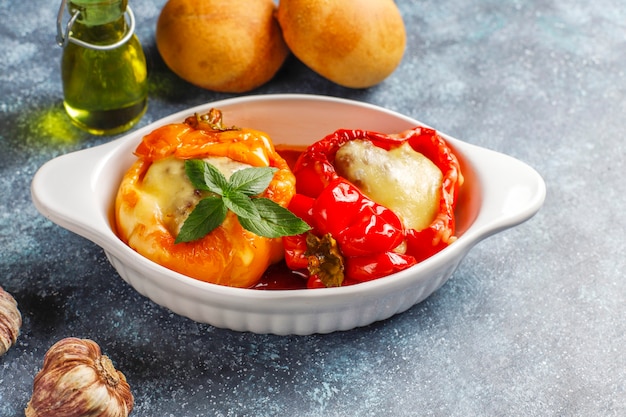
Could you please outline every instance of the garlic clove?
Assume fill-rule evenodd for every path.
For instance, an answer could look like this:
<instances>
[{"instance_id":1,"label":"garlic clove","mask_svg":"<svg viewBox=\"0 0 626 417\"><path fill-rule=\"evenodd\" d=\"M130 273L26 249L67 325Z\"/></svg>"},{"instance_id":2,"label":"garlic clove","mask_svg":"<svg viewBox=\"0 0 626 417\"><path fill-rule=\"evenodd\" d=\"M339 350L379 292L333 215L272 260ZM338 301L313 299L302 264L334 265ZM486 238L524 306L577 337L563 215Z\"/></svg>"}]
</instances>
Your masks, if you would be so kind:
<instances>
[{"instance_id":1,"label":"garlic clove","mask_svg":"<svg viewBox=\"0 0 626 417\"><path fill-rule=\"evenodd\" d=\"M134 398L124 375L114 367L111 361L106 355L102 355L99 345L92 340L69 337L59 341L52 346L45 355L42 369L34 378L33 393L25 411L26 417L83 417L87 416L100 417L127 417L133 408Z\"/></svg>"},{"instance_id":2,"label":"garlic clove","mask_svg":"<svg viewBox=\"0 0 626 417\"><path fill-rule=\"evenodd\" d=\"M11 294L7 292L0 286L0 356L4 355L16 341L22 324L22 318L16 301Z\"/></svg>"}]
</instances>

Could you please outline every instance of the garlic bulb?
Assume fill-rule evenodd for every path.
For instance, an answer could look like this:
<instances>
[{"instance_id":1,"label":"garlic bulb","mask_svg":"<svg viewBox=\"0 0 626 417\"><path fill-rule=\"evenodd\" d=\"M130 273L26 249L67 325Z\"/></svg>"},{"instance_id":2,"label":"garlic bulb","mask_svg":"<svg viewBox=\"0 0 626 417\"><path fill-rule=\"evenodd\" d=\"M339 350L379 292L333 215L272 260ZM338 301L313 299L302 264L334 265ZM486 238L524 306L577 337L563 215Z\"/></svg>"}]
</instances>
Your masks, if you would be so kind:
<instances>
[{"instance_id":1,"label":"garlic bulb","mask_svg":"<svg viewBox=\"0 0 626 417\"><path fill-rule=\"evenodd\" d=\"M0 287L0 356L4 355L15 342L16 342L22 322L22 318L15 300L13 296Z\"/></svg>"},{"instance_id":2,"label":"garlic bulb","mask_svg":"<svg viewBox=\"0 0 626 417\"><path fill-rule=\"evenodd\" d=\"M51 347L45 355L43 367L34 380L33 394L25 411L26 417L84 417L88 416L99 417L128 417L133 407L134 399L124 375L114 367L111 361L106 355L102 355L99 345L92 340L69 337L59 341Z\"/></svg>"}]
</instances>

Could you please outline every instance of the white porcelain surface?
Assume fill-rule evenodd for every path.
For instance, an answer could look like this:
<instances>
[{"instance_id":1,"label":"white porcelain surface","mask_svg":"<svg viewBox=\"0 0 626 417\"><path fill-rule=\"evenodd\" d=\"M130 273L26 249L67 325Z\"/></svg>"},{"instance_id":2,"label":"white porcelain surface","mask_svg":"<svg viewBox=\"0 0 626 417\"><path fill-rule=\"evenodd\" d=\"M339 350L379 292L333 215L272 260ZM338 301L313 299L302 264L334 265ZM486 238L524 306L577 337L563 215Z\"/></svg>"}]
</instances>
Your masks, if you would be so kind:
<instances>
[{"instance_id":1,"label":"white porcelain surface","mask_svg":"<svg viewBox=\"0 0 626 417\"><path fill-rule=\"evenodd\" d=\"M225 287L198 281L169 270L146 259L120 241L111 226L113 200L122 175L134 160L133 151L143 136L161 125L180 121L195 112L204 112L213 107L223 110L225 123L253 128L268 132L275 144L308 144L340 128L354 128L393 133L421 124L411 118L367 104L341 99L307 95L266 95L236 98L206 104L172 115L109 143L58 157L43 165L33 179L31 191L36 208L53 222L98 244L122 278L143 295L178 314L219 327L259 333L292 334L324 333L364 326L404 311L423 300L445 283L471 248L484 238L526 221L540 209L545 197L545 183L535 170L514 158L443 135L461 160L466 182L460 195L457 213L458 240L440 253L413 267L389 277L348 287L313 290L265 291Z\"/></svg>"}]
</instances>

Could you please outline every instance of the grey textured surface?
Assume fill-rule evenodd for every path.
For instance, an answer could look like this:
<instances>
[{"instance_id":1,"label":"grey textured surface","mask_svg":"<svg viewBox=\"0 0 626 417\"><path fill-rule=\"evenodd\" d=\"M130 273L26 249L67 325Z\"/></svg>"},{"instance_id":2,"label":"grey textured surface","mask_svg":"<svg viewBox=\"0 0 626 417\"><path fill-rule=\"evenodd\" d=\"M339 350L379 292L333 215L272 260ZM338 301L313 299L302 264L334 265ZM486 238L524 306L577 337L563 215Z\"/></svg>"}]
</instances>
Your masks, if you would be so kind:
<instances>
[{"instance_id":1,"label":"grey textured surface","mask_svg":"<svg viewBox=\"0 0 626 417\"><path fill-rule=\"evenodd\" d=\"M547 183L548 193L544 208L529 222L483 241L469 253L451 280L430 298L404 313L362 329L320 336L286 337L238 333L199 324L175 315L137 294L117 276L99 247L48 222L32 207L29 186L37 167L55 156L111 140L87 135L71 126L63 113L59 68L61 49L54 44L57 2L32 0L0 4L0 285L16 297L25 320L17 344L0 359L0 416L22 416L45 352L58 339L69 336L94 338L127 377L136 399L135 416L626 416L626 256L626 197L624 132L626 128L626 2L622 0L577 1L453 0L397 1L408 29L408 49L400 68L382 84L366 90L348 90L321 79L292 57L274 80L253 93L315 93L361 100L399 111L465 141L509 154L538 169ZM154 43L154 26L164 0L130 0L139 24L137 31L150 61L150 104L141 126L184 108L229 96L196 89L175 77L161 62Z\"/></svg>"}]
</instances>

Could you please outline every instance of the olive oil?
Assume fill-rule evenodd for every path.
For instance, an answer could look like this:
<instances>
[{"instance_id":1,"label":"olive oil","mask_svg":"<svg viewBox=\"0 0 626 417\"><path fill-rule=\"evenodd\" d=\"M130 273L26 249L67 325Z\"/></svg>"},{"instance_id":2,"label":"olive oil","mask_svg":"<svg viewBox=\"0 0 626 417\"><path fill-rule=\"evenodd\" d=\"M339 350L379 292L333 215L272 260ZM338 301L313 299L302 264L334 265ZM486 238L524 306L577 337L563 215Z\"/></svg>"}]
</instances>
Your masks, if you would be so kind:
<instances>
[{"instance_id":1,"label":"olive oil","mask_svg":"<svg viewBox=\"0 0 626 417\"><path fill-rule=\"evenodd\" d=\"M126 130L136 124L146 111L147 105L147 75L146 60L140 42L135 34L131 33L124 15L127 8L127 0L70 0L68 7L71 15L78 15L71 26L71 40L64 45L61 68L64 97L64 106L69 117L76 125L93 134L102 135L116 134Z\"/></svg>"}]
</instances>

